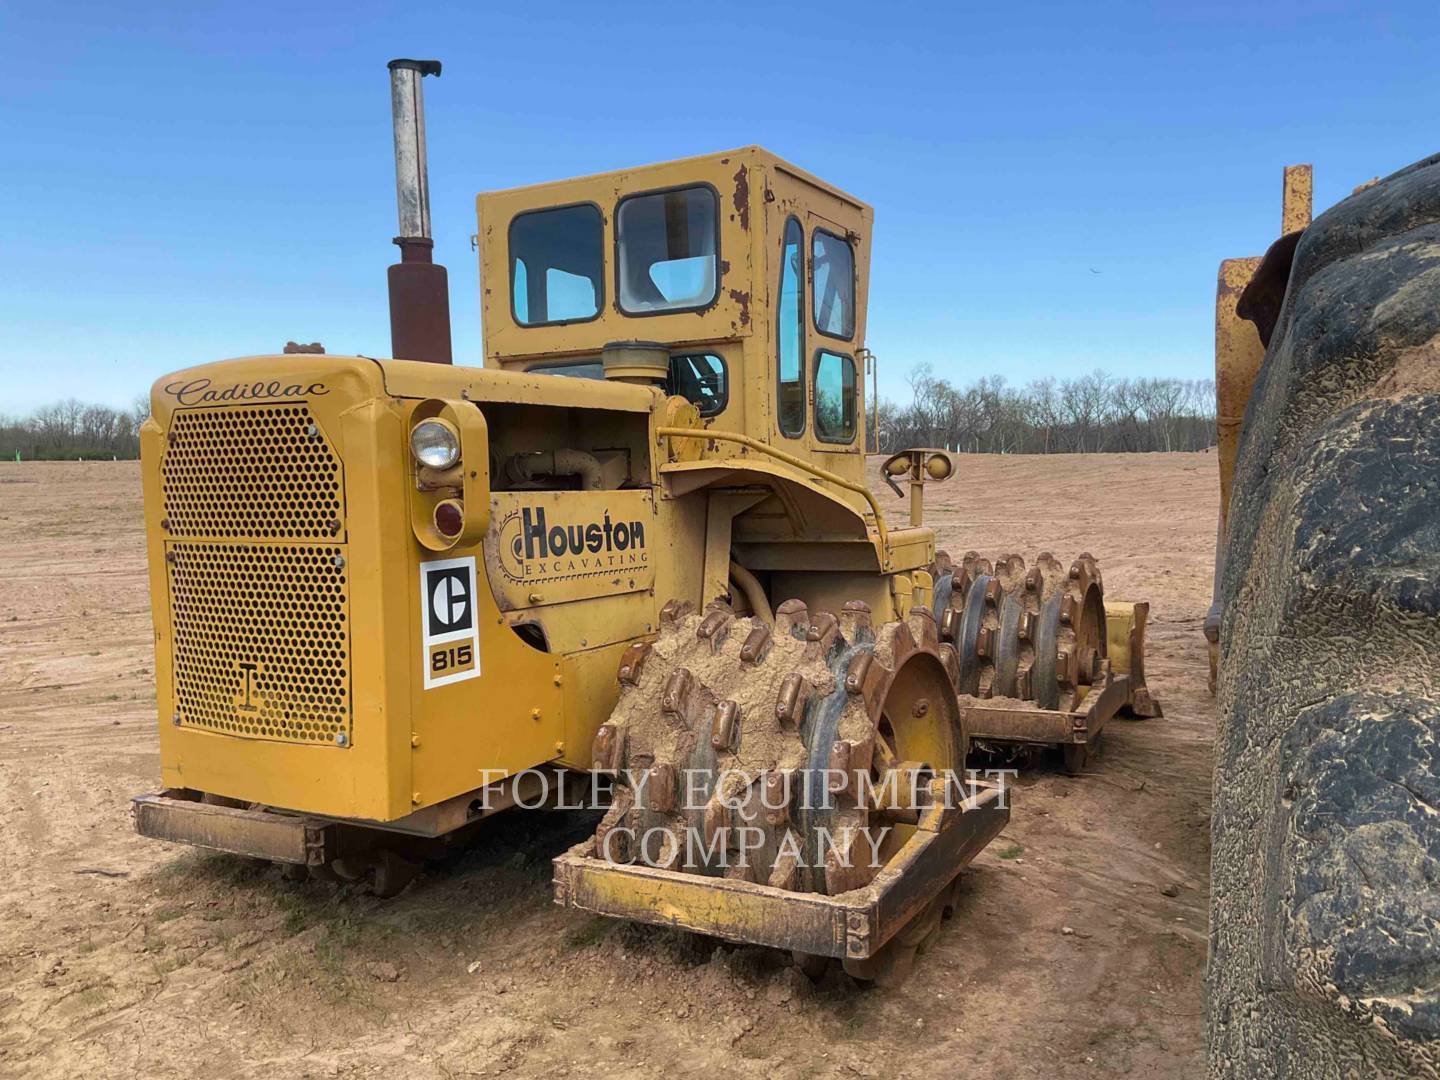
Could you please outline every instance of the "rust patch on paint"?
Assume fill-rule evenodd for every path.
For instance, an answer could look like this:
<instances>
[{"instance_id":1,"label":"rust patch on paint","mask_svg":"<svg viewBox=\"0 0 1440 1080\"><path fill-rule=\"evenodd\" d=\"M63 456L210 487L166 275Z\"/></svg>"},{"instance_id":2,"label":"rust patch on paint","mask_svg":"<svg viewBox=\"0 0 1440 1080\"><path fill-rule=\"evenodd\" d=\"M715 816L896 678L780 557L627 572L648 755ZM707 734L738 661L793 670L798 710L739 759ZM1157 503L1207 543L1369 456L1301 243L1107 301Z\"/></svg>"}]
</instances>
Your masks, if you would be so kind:
<instances>
[{"instance_id":1,"label":"rust patch on paint","mask_svg":"<svg viewBox=\"0 0 1440 1080\"><path fill-rule=\"evenodd\" d=\"M733 199L735 211L738 217L741 228L748 231L749 225L749 189L747 172L743 163L734 176L735 185Z\"/></svg>"},{"instance_id":2,"label":"rust patch on paint","mask_svg":"<svg viewBox=\"0 0 1440 1080\"><path fill-rule=\"evenodd\" d=\"M739 318L740 326L748 326L750 321L749 304L750 306L751 294L747 291L731 289L728 295L739 305Z\"/></svg>"}]
</instances>

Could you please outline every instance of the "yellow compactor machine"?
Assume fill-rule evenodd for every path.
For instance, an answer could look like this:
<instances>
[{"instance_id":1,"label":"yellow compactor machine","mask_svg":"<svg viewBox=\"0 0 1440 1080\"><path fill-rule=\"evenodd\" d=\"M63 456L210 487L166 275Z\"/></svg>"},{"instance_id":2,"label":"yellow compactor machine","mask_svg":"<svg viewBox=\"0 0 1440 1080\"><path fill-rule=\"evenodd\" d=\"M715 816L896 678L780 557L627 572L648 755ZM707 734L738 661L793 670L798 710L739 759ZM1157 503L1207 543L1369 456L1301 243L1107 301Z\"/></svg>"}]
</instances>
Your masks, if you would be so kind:
<instances>
[{"instance_id":1,"label":"yellow compactor machine","mask_svg":"<svg viewBox=\"0 0 1440 1080\"><path fill-rule=\"evenodd\" d=\"M157 381L142 444L164 791L135 799L140 833L281 862L289 873L367 880L382 894L404 887L421 859L496 809L538 801L561 771L591 771L614 795L595 835L554 861L557 903L792 950L810 968L833 956L861 978L889 971L940 912L959 871L1009 820L1004 792L983 778L962 782L970 748L1060 745L1073 768L1119 709L1156 713L1143 685L1144 605L1105 605L1094 559L946 558L923 522L922 485L950 478L955 464L944 450L908 450L885 462L884 477L912 487L909 521L889 520L865 482L865 323L872 212L867 205L757 147L478 197L484 367L452 366L445 270L432 263L420 84L436 62L391 63L402 254L389 280L394 359L326 355L314 348L196 366Z\"/></svg>"}]
</instances>

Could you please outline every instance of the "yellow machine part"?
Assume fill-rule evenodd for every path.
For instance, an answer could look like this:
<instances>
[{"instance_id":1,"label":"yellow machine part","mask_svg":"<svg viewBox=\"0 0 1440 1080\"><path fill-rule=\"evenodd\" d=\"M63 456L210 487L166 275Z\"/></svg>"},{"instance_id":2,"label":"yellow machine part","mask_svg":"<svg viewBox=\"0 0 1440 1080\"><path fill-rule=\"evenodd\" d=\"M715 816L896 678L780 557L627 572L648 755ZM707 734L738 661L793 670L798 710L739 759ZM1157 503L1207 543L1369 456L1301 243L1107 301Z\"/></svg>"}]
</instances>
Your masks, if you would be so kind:
<instances>
[{"instance_id":1,"label":"yellow machine part","mask_svg":"<svg viewBox=\"0 0 1440 1080\"><path fill-rule=\"evenodd\" d=\"M603 712L613 673L581 664L567 684L564 658L533 649L510 629L485 578L481 543L437 554L420 546L404 511L411 468L406 451L406 404L386 394L381 364L361 358L307 357L303 379L297 379L292 357L267 357L191 369L159 383L142 439L160 716L162 775L167 787L342 818L390 822L509 774L565 755L567 713ZM426 686L420 564L447 560L472 563L475 677ZM611 389L644 409L653 396L630 387ZM524 376L480 372L490 380L524 382ZM256 388L274 403L249 404Z\"/></svg>"},{"instance_id":2,"label":"yellow machine part","mask_svg":"<svg viewBox=\"0 0 1440 1080\"><path fill-rule=\"evenodd\" d=\"M1217 405L1217 433L1220 477L1220 514L1223 522L1228 512L1231 486L1245 407L1265 351L1254 324L1240 318L1235 309L1236 302L1260 265L1260 257L1225 259L1220 265L1217 286L1215 325L1215 370Z\"/></svg>"},{"instance_id":3,"label":"yellow machine part","mask_svg":"<svg viewBox=\"0 0 1440 1080\"><path fill-rule=\"evenodd\" d=\"M1215 307L1215 365L1217 436L1220 495L1217 535L1217 571L1223 555L1235 469L1246 408L1267 350L1254 323L1240 317L1236 305L1262 264L1261 256L1223 259L1218 272ZM1282 238L1308 228L1313 214L1313 168L1309 164L1287 166L1283 171L1280 234ZM1218 665L1218 606L1207 621L1210 688L1214 691Z\"/></svg>"}]
</instances>

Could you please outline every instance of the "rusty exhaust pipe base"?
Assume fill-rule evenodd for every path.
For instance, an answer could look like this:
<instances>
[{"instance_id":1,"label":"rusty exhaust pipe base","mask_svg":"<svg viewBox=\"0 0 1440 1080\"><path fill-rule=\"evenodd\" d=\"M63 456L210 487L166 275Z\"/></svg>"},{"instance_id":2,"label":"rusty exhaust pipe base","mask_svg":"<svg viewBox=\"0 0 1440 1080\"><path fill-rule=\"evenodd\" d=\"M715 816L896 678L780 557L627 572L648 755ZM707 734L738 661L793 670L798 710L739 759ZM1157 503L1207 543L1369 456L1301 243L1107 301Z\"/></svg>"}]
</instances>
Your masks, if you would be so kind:
<instances>
[{"instance_id":1,"label":"rusty exhaust pipe base","mask_svg":"<svg viewBox=\"0 0 1440 1080\"><path fill-rule=\"evenodd\" d=\"M432 261L433 240L431 234L422 80L425 75L440 76L441 64L433 60L394 59L389 63L394 131L397 199L400 233L393 241L401 250L401 261L387 269L392 344L391 353L396 358L449 364L453 363L447 273L444 267Z\"/></svg>"},{"instance_id":2,"label":"rusty exhaust pipe base","mask_svg":"<svg viewBox=\"0 0 1440 1080\"><path fill-rule=\"evenodd\" d=\"M387 272L393 358L453 364L447 273L445 267L432 262L433 241L427 238L396 237L393 242L401 248L401 263L390 265Z\"/></svg>"}]
</instances>

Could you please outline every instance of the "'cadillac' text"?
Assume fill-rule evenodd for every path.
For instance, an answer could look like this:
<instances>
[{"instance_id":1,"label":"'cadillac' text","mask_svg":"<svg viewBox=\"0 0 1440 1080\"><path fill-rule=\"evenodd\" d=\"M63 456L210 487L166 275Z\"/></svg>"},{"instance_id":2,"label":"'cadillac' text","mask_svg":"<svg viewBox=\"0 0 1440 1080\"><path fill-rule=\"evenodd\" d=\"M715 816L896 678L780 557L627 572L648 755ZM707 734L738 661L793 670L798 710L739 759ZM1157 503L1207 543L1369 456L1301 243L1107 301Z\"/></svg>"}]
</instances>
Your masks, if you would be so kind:
<instances>
[{"instance_id":1,"label":"'cadillac' text","mask_svg":"<svg viewBox=\"0 0 1440 1080\"><path fill-rule=\"evenodd\" d=\"M285 383L279 380L259 381L248 384L236 384L216 389L209 378L170 382L163 388L164 392L174 397L179 404L188 406L203 404L259 400L290 399L328 395L329 389L322 383Z\"/></svg>"}]
</instances>

